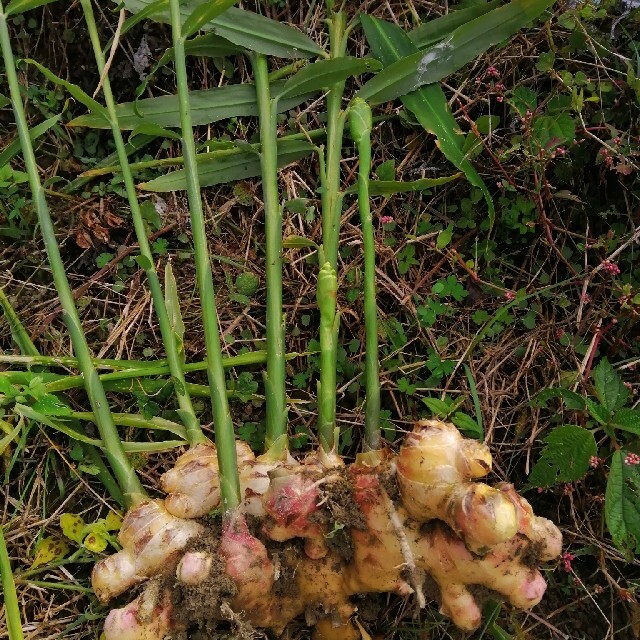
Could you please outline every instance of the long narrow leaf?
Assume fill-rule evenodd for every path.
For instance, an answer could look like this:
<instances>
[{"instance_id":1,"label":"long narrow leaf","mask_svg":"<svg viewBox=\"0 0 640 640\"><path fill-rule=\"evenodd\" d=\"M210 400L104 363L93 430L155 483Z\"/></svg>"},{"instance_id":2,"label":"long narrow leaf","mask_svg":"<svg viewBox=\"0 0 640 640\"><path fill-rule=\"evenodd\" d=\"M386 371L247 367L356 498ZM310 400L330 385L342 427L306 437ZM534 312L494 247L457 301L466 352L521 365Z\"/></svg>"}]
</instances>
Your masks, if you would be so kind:
<instances>
[{"instance_id":1,"label":"long narrow leaf","mask_svg":"<svg viewBox=\"0 0 640 640\"><path fill-rule=\"evenodd\" d=\"M280 95L280 99L287 97L294 97L323 90L336 83L345 81L349 77L359 75L367 72L378 71L383 67L377 60L366 58L342 57L325 60L320 60L304 67L287 81Z\"/></svg>"},{"instance_id":2,"label":"long narrow leaf","mask_svg":"<svg viewBox=\"0 0 640 640\"><path fill-rule=\"evenodd\" d=\"M424 178L412 181L399 181L391 180L387 181L377 180L369 180L369 195L374 196L389 196L400 193L418 192L438 186L446 184L460 177L460 172L452 175L439 178ZM357 193L357 186L355 185L347 190L347 193Z\"/></svg>"},{"instance_id":3,"label":"long narrow leaf","mask_svg":"<svg viewBox=\"0 0 640 640\"><path fill-rule=\"evenodd\" d=\"M424 48L431 44L440 40L447 36L454 30L472 20L483 15L496 8L501 5L501 0L492 0L491 2L471 7L465 9L455 10L442 16L442 17L427 21L414 29L407 34L414 44L420 49Z\"/></svg>"},{"instance_id":4,"label":"long narrow leaf","mask_svg":"<svg viewBox=\"0 0 640 640\"><path fill-rule=\"evenodd\" d=\"M298 30L276 21L254 13L232 7L221 15L201 26L201 29L213 31L233 43L250 50L272 56L286 58L302 58L323 55L323 51L315 42ZM184 21L198 7L208 2L208 0L188 0L181 5L181 14ZM124 7L135 14L150 4L152 0L125 0ZM166 23L170 20L168 10L153 16L158 20Z\"/></svg>"},{"instance_id":5,"label":"long narrow leaf","mask_svg":"<svg viewBox=\"0 0 640 640\"><path fill-rule=\"evenodd\" d=\"M252 149L243 148L229 151L221 151L212 158L198 163L198 173L202 187L226 183L260 175L261 171L260 160L258 153L259 145L251 145ZM311 153L317 148L313 145L301 139L291 141L278 141L278 167L285 166ZM163 192L180 191L186 189L186 171L182 169L165 175L140 185L138 187L146 191Z\"/></svg>"},{"instance_id":6,"label":"long narrow leaf","mask_svg":"<svg viewBox=\"0 0 640 640\"><path fill-rule=\"evenodd\" d=\"M430 84L400 98L404 106L412 112L423 127L436 136L438 146L447 159L455 166L465 173L467 180L482 191L488 206L489 222L493 224L495 213L493 201L484 182L463 151L464 137L459 130L457 123L451 112L445 95L439 84ZM401 28L394 24L362 15L361 19L367 40L375 56L386 66L416 51L415 46Z\"/></svg>"},{"instance_id":7,"label":"long narrow leaf","mask_svg":"<svg viewBox=\"0 0 640 640\"><path fill-rule=\"evenodd\" d=\"M359 96L375 105L395 99L411 92L425 85L437 82L456 71L494 45L510 37L537 17L546 9L553 4L555 0L513 0L508 5L498 8L459 27L443 40L424 50L398 60L365 84L359 92Z\"/></svg>"},{"instance_id":8,"label":"long narrow leaf","mask_svg":"<svg viewBox=\"0 0 640 640\"><path fill-rule=\"evenodd\" d=\"M45 67L36 61L31 59L26 59L26 62L34 66L48 79L56 84L65 88L70 94L73 97L89 109L92 113L105 120L105 128L108 127L108 114L105 108L86 93L78 86L61 78Z\"/></svg>"},{"instance_id":9,"label":"long narrow leaf","mask_svg":"<svg viewBox=\"0 0 640 640\"><path fill-rule=\"evenodd\" d=\"M210 124L227 118L258 115L255 87L253 84L236 84L210 89L190 91L189 95L191 112L194 125ZM121 130L132 130L146 122L165 128L176 128L180 126L178 95L168 95L120 104L115 108ZM78 117L69 122L69 126L99 128L110 128L108 122L94 112ZM297 96L282 100L278 105L279 113L288 111L307 99L307 95ZM285 81L274 82L272 91L276 97L282 92Z\"/></svg>"},{"instance_id":10,"label":"long narrow leaf","mask_svg":"<svg viewBox=\"0 0 640 640\"><path fill-rule=\"evenodd\" d=\"M57 114L33 127L29 131L29 135L32 142L41 136L54 126L61 119L61 114ZM21 151L20 139L16 137L0 154L0 167L2 167L6 164Z\"/></svg>"},{"instance_id":11,"label":"long narrow leaf","mask_svg":"<svg viewBox=\"0 0 640 640\"><path fill-rule=\"evenodd\" d=\"M187 38L201 29L209 22L216 18L233 5L239 0L209 0L209 1L196 7L182 25L182 37Z\"/></svg>"},{"instance_id":12,"label":"long narrow leaf","mask_svg":"<svg viewBox=\"0 0 640 640\"><path fill-rule=\"evenodd\" d=\"M56 0L13 0L6 6L5 12L7 16L19 14L45 5L55 1Z\"/></svg>"}]
</instances>

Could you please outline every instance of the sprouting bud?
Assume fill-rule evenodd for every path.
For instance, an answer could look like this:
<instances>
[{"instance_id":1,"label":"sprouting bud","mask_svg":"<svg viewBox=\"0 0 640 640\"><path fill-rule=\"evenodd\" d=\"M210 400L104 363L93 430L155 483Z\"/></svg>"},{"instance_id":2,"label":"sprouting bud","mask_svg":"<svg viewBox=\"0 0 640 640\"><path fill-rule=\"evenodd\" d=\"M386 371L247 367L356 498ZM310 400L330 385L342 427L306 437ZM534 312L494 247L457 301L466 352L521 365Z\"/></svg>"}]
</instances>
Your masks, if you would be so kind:
<instances>
[{"instance_id":1,"label":"sprouting bud","mask_svg":"<svg viewBox=\"0 0 640 640\"><path fill-rule=\"evenodd\" d=\"M333 322L336 311L336 300L338 287L336 271L331 266L329 262L326 262L321 269L318 276L317 289L317 303L323 320Z\"/></svg>"},{"instance_id":2,"label":"sprouting bud","mask_svg":"<svg viewBox=\"0 0 640 640\"><path fill-rule=\"evenodd\" d=\"M351 136L355 143L360 144L364 137L370 134L372 127L372 114L371 109L367 102L361 98L356 97L353 101L349 109L349 120Z\"/></svg>"}]
</instances>

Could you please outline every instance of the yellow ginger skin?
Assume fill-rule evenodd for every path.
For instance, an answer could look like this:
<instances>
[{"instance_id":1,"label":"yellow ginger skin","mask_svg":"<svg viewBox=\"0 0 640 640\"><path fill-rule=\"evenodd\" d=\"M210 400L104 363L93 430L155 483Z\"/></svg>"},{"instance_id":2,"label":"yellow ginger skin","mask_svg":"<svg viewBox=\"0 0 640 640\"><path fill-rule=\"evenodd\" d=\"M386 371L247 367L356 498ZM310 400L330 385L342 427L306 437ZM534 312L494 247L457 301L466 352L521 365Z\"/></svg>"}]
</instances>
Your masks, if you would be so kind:
<instances>
[{"instance_id":1,"label":"yellow ginger skin","mask_svg":"<svg viewBox=\"0 0 640 640\"><path fill-rule=\"evenodd\" d=\"M481 624L481 613L470 588L477 584L501 593L515 607L526 609L538 604L547 586L535 564L559 557L563 538L552 522L534 515L528 502L519 496L511 484L501 484L494 488L471 480L485 476L492 467L487 446L462 438L454 426L434 420L418 423L396 457L381 451L346 468L337 457L310 456L301 464L288 460L256 459L245 444L238 444L245 509L258 516L250 532L241 511L226 518L217 552L196 549L181 553L188 541L204 532L204 527L191 520L175 517L161 501L150 501L136 507L126 517L120 537L124 550L96 565L93 576L94 589L103 602L150 576L175 572L178 583L194 588L221 571L236 584L237 594L227 603L211 602L212 610L222 605L256 627L270 629L279 635L294 618L305 614L317 640L355 640L360 637L350 618L357 609L351 597L357 594L393 592L403 596L415 593L418 603L424 607L423 584L426 574L438 585L440 610L463 630L474 630ZM139 599L109 614L105 628L106 640L160 640L167 634L185 629L173 616L169 594ZM167 505L178 492L180 505L193 505L185 512L196 513L199 501L214 505L219 498L215 447L194 448L178 460L179 474L169 474ZM354 506L365 524L350 529L353 556L347 561L325 543L332 523L316 516L337 480L350 488ZM288 566L293 573L293 590L277 588L281 567ZM305 540L305 553L283 545L278 552L274 543L294 538ZM400 498L389 496L395 476ZM152 617L144 614L156 606Z\"/></svg>"},{"instance_id":2,"label":"yellow ginger skin","mask_svg":"<svg viewBox=\"0 0 640 640\"><path fill-rule=\"evenodd\" d=\"M492 461L488 447L473 440L465 439L454 425L436 420L427 420L417 423L412 433L408 435L397 459L397 479L404 507L414 519L423 522L437 519L447 523L455 532L463 538L470 549L479 552L501 542L511 539L518 530L518 519L515 505L504 493L485 484L470 481L484 476L491 471Z\"/></svg>"}]
</instances>

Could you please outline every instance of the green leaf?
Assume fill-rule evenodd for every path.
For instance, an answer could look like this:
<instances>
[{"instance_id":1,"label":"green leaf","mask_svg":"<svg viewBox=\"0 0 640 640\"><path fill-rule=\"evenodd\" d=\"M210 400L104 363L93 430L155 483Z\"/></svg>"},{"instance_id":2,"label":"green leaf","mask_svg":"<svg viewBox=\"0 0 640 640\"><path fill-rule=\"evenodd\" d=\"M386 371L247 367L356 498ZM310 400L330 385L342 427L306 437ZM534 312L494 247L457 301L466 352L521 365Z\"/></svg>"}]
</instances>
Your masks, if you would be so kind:
<instances>
[{"instance_id":1,"label":"green leaf","mask_svg":"<svg viewBox=\"0 0 640 640\"><path fill-rule=\"evenodd\" d=\"M470 183L481 190L487 203L490 224L493 225L495 210L492 198L485 184L463 151L464 139L452 114L444 92L438 84L432 84L400 98L405 107L413 113L422 127L436 136L438 146L447 159L464 173ZM374 55L387 67L393 63L417 51L415 46L400 27L362 14L361 21L368 42Z\"/></svg>"},{"instance_id":2,"label":"green leaf","mask_svg":"<svg viewBox=\"0 0 640 640\"><path fill-rule=\"evenodd\" d=\"M71 414L71 410L67 404L58 397L52 394L46 394L40 398L31 406L33 410L48 416L67 416Z\"/></svg>"},{"instance_id":3,"label":"green leaf","mask_svg":"<svg viewBox=\"0 0 640 640\"><path fill-rule=\"evenodd\" d=\"M452 408L450 404L446 402L439 399L431 398L423 398L422 400L425 405L431 410L433 414L439 417L446 418L450 413Z\"/></svg>"},{"instance_id":4,"label":"green leaf","mask_svg":"<svg viewBox=\"0 0 640 640\"><path fill-rule=\"evenodd\" d=\"M420 49L425 47L444 38L457 28L478 17L487 13L501 4L501 0L493 0L490 2L463 9L451 11L443 16L429 21L413 29L408 35L412 42Z\"/></svg>"},{"instance_id":5,"label":"green leaf","mask_svg":"<svg viewBox=\"0 0 640 640\"><path fill-rule=\"evenodd\" d=\"M601 404L607 409L612 412L624 406L627 400L628 394L628 389L626 388L622 379L609 362L607 358L603 358L594 369L592 375L595 387L596 395Z\"/></svg>"},{"instance_id":6,"label":"green leaf","mask_svg":"<svg viewBox=\"0 0 640 640\"><path fill-rule=\"evenodd\" d=\"M69 513L65 513L60 516L60 526L64 535L71 540L80 545L82 543L84 535L84 530L86 525L82 517L76 514Z\"/></svg>"},{"instance_id":7,"label":"green leaf","mask_svg":"<svg viewBox=\"0 0 640 640\"><path fill-rule=\"evenodd\" d=\"M561 398L564 402L567 409L574 410L584 410L586 406L584 397L577 393L567 389L561 388L549 388L541 391L536 394L531 401L531 405L535 407L547 407L547 403L550 399Z\"/></svg>"},{"instance_id":8,"label":"green leaf","mask_svg":"<svg viewBox=\"0 0 640 640\"><path fill-rule=\"evenodd\" d=\"M454 224L449 224L447 228L439 232L436 241L436 248L441 249L445 248L451 241L454 228Z\"/></svg>"},{"instance_id":9,"label":"green leaf","mask_svg":"<svg viewBox=\"0 0 640 640\"><path fill-rule=\"evenodd\" d=\"M11 104L11 100L5 95L1 93L0 94L0 109L4 108Z\"/></svg>"},{"instance_id":10,"label":"green leaf","mask_svg":"<svg viewBox=\"0 0 640 640\"><path fill-rule=\"evenodd\" d=\"M209 124L232 117L249 116L258 116L258 111L256 93L254 84L234 84L216 88L190 91L188 96L193 126ZM144 123L148 123L165 128L180 128L179 100L177 95L167 95L120 104L116 106L116 113L120 130L132 130ZM68 126L99 128L110 128L109 122L94 114L86 114L71 120ZM305 100L308 96L298 96L278 102L278 114L293 108ZM278 81L271 86L273 98L279 96L286 81Z\"/></svg>"},{"instance_id":11,"label":"green leaf","mask_svg":"<svg viewBox=\"0 0 640 640\"><path fill-rule=\"evenodd\" d=\"M286 58L302 58L323 55L323 50L314 42L300 31L285 24L251 12L231 7L221 15L201 26L202 30L213 31L227 40L244 48L271 56ZM181 15L186 19L199 6L206 5L209 0L188 0L181 4ZM124 7L135 14L150 4L152 0L125 0ZM168 11L164 11L154 16L158 21L170 23Z\"/></svg>"},{"instance_id":12,"label":"green leaf","mask_svg":"<svg viewBox=\"0 0 640 640\"><path fill-rule=\"evenodd\" d=\"M153 268L153 264L152 263L147 256L143 255L138 255L133 257L135 261L139 267L145 270L149 270Z\"/></svg>"},{"instance_id":13,"label":"green leaf","mask_svg":"<svg viewBox=\"0 0 640 640\"><path fill-rule=\"evenodd\" d=\"M640 478L638 465L625 465L626 451L620 450L613 454L605 495L605 516L607 527L614 543L621 550L634 553L640 552Z\"/></svg>"},{"instance_id":14,"label":"green leaf","mask_svg":"<svg viewBox=\"0 0 640 640\"><path fill-rule=\"evenodd\" d=\"M559 146L575 139L576 131L576 125L574 120L567 112L562 112L556 114L539 116L534 119L532 130L533 138L540 147L546 151L550 151Z\"/></svg>"},{"instance_id":15,"label":"green leaf","mask_svg":"<svg viewBox=\"0 0 640 640\"><path fill-rule=\"evenodd\" d=\"M615 413L611 422L614 427L618 429L638 435L640 435L640 409L622 408Z\"/></svg>"},{"instance_id":16,"label":"green leaf","mask_svg":"<svg viewBox=\"0 0 640 640\"><path fill-rule=\"evenodd\" d=\"M594 401L590 398L586 398L586 406L589 413L598 423L604 426L608 425L610 421L611 416L611 412L607 408L600 404Z\"/></svg>"},{"instance_id":17,"label":"green leaf","mask_svg":"<svg viewBox=\"0 0 640 640\"><path fill-rule=\"evenodd\" d=\"M198 162L198 171L201 186L203 187L226 183L257 176L261 174L260 158L255 151L259 149L259 145L251 145L254 150L236 149L206 154L206 158ZM303 140L280 140L278 144L278 166L285 166L313 152L317 147ZM139 185L141 189L149 191L164 192L186 190L186 170L181 169L167 174L149 182Z\"/></svg>"},{"instance_id":18,"label":"green leaf","mask_svg":"<svg viewBox=\"0 0 640 640\"><path fill-rule=\"evenodd\" d=\"M30 10L49 4L56 0L13 0L5 7L5 15L7 16L19 14L24 12Z\"/></svg>"},{"instance_id":19,"label":"green leaf","mask_svg":"<svg viewBox=\"0 0 640 640\"><path fill-rule=\"evenodd\" d=\"M29 129L29 136L32 142L41 136L54 126L61 119L61 114L58 114ZM21 147L20 140L16 137L0 154L0 167L2 167L8 163L11 159L21 152Z\"/></svg>"},{"instance_id":20,"label":"green leaf","mask_svg":"<svg viewBox=\"0 0 640 640\"><path fill-rule=\"evenodd\" d=\"M462 432L470 437L477 439L483 439L483 431L480 425L470 416L461 412L456 412L451 419L455 426Z\"/></svg>"},{"instance_id":21,"label":"green leaf","mask_svg":"<svg viewBox=\"0 0 640 640\"><path fill-rule=\"evenodd\" d=\"M187 38L201 29L209 22L237 3L238 0L209 0L209 1L196 7L182 25L182 37Z\"/></svg>"},{"instance_id":22,"label":"green leaf","mask_svg":"<svg viewBox=\"0 0 640 640\"><path fill-rule=\"evenodd\" d=\"M302 236L292 235L284 238L283 243L283 248L311 248L318 249L318 245L312 240L308 238Z\"/></svg>"},{"instance_id":23,"label":"green leaf","mask_svg":"<svg viewBox=\"0 0 640 640\"><path fill-rule=\"evenodd\" d=\"M369 192L371 196L389 196L400 193L418 192L448 183L460 177L460 172L452 175L438 178L424 178L411 181L383 180L370 180L369 185ZM346 193L353 193L357 192L357 184L347 189Z\"/></svg>"},{"instance_id":24,"label":"green leaf","mask_svg":"<svg viewBox=\"0 0 640 640\"><path fill-rule=\"evenodd\" d=\"M287 80L279 98L294 97L309 93L321 91L338 82L344 82L347 78L369 72L379 71L382 67L379 61L369 58L346 57L322 60L307 65Z\"/></svg>"},{"instance_id":25,"label":"green leaf","mask_svg":"<svg viewBox=\"0 0 640 640\"><path fill-rule=\"evenodd\" d=\"M24 60L34 66L48 79L54 83L63 87L69 92L69 94L85 106L97 116L104 120L104 128L110 128L108 112L105 108L87 94L78 86L61 78L39 63L31 59Z\"/></svg>"},{"instance_id":26,"label":"green leaf","mask_svg":"<svg viewBox=\"0 0 640 640\"><path fill-rule=\"evenodd\" d=\"M591 457L597 455L597 446L592 432L575 425L564 425L554 429L544 440L546 444L538 461L534 466L528 479L530 485L541 487L548 487L557 483L567 483L581 479L589 469Z\"/></svg>"},{"instance_id":27,"label":"green leaf","mask_svg":"<svg viewBox=\"0 0 640 640\"><path fill-rule=\"evenodd\" d=\"M513 0L507 5L496 9L457 28L445 39L424 50L405 57L386 68L363 86L358 95L373 104L378 104L392 100L409 93L425 85L437 82L458 70L491 47L512 36L553 4L555 0Z\"/></svg>"},{"instance_id":28,"label":"green leaf","mask_svg":"<svg viewBox=\"0 0 640 640\"><path fill-rule=\"evenodd\" d=\"M120 34L122 37L131 30L134 26L148 18L156 18L156 15L161 15L164 11L168 11L169 7L169 0L156 0L154 1L150 1L145 8L125 20L122 26ZM110 48L113 39L110 39L107 44L106 49Z\"/></svg>"},{"instance_id":29,"label":"green leaf","mask_svg":"<svg viewBox=\"0 0 640 640\"><path fill-rule=\"evenodd\" d=\"M167 262L165 269L165 302L170 323L176 343L179 356L184 366L185 358L183 343L185 328L181 313L177 286L170 262Z\"/></svg>"}]
</instances>

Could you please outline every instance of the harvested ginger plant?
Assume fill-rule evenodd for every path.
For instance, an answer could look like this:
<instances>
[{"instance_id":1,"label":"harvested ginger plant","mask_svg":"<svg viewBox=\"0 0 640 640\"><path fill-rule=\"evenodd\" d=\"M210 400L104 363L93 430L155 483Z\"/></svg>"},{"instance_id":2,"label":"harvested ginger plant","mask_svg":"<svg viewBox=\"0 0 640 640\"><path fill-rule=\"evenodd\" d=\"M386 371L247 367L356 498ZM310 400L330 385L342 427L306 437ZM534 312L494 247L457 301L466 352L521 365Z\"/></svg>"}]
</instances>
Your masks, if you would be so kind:
<instances>
[{"instance_id":1,"label":"harvested ginger plant","mask_svg":"<svg viewBox=\"0 0 640 640\"><path fill-rule=\"evenodd\" d=\"M315 638L337 639L361 637L350 619L358 610L350 596L373 592L390 592L414 597L420 606L425 606L425 580L437 583L439 610L463 630L474 630L481 624L481 613L470 588L478 584L498 594L516 607L525 609L538 604L547 586L536 566L560 555L561 534L552 522L534 515L528 503L506 483L493 487L474 481L491 471L491 456L485 446L461 437L454 425L430 419L417 424L396 456L382 450L360 455L355 463L347 467L336 456L312 455L301 461L254 458L244 443L237 444L243 504L220 528L195 519L220 504L215 445L201 445L183 455L164 477L163 488L169 492L166 500L144 501L128 512L119 537L124 549L96 565L91 581L98 596L104 603L149 579L142 594L123 608L112 610L105 623L106 640L151 640L179 634L194 628L213 629L218 621L231 621L243 628L262 628L281 633L290 621L302 614L315 629ZM350 522L335 521L331 506L337 499ZM334 531L343 526L348 533L339 544L333 544Z\"/></svg>"}]
</instances>

